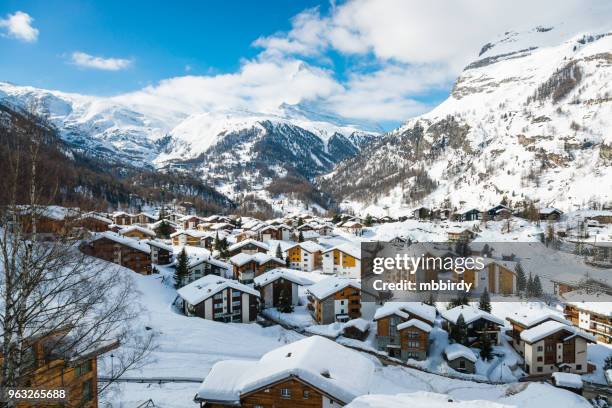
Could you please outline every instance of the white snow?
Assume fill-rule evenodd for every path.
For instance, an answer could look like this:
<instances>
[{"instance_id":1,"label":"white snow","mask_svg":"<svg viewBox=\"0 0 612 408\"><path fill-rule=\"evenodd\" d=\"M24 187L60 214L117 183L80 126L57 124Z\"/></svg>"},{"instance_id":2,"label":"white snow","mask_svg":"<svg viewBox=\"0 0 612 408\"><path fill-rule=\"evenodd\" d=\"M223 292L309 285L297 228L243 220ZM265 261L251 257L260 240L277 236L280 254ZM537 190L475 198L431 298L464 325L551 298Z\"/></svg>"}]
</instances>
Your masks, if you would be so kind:
<instances>
[{"instance_id":1,"label":"white snow","mask_svg":"<svg viewBox=\"0 0 612 408\"><path fill-rule=\"evenodd\" d=\"M448 360L454 360L458 358L462 357L474 363L477 361L477 357L472 350L465 346L456 342L445 347L444 352L445 355Z\"/></svg>"},{"instance_id":2,"label":"white snow","mask_svg":"<svg viewBox=\"0 0 612 408\"><path fill-rule=\"evenodd\" d=\"M213 296L217 293L228 288L250 294L259 297L260 295L258 291L249 286L240 283L234 280L214 275L208 275L194 281L187 285L177 290L178 295L190 304L193 305L197 305L203 301Z\"/></svg>"}]
</instances>

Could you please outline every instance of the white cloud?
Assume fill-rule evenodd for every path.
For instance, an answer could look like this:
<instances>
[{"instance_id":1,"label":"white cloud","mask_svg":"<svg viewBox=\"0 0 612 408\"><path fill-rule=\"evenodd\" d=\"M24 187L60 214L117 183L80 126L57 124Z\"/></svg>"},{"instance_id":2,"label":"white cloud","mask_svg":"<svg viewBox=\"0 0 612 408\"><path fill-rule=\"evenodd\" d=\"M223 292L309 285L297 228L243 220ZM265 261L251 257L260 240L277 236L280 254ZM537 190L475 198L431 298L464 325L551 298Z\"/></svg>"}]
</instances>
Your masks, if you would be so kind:
<instances>
[{"instance_id":1,"label":"white cloud","mask_svg":"<svg viewBox=\"0 0 612 408\"><path fill-rule=\"evenodd\" d=\"M86 68L110 71L119 71L128 68L132 64L132 60L117 58L106 58L94 56L86 53L77 51L71 55L71 62L75 65Z\"/></svg>"},{"instance_id":2,"label":"white cloud","mask_svg":"<svg viewBox=\"0 0 612 408\"><path fill-rule=\"evenodd\" d=\"M28 14L21 11L18 11L13 14L9 14L5 19L0 19L0 28L4 28L7 32L4 36L15 38L27 42L35 42L37 39L40 31L32 26L33 18Z\"/></svg>"}]
</instances>

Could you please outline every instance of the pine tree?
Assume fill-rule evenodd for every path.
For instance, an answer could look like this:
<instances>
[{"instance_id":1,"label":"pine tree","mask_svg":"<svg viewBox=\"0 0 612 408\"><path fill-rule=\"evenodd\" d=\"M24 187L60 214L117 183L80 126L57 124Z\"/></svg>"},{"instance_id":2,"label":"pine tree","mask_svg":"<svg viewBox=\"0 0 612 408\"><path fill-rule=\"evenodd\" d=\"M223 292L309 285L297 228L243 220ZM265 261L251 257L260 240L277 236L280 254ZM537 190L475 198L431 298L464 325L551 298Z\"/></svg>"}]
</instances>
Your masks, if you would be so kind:
<instances>
[{"instance_id":1,"label":"pine tree","mask_svg":"<svg viewBox=\"0 0 612 408\"><path fill-rule=\"evenodd\" d=\"M220 251L221 247L219 246L221 245L219 237L219 233L217 231L214 242L213 247L215 250Z\"/></svg>"},{"instance_id":2,"label":"pine tree","mask_svg":"<svg viewBox=\"0 0 612 408\"><path fill-rule=\"evenodd\" d=\"M538 297L542 297L543 293L543 291L541 283L539 276L536 275L533 281L533 295L531 296Z\"/></svg>"},{"instance_id":3,"label":"pine tree","mask_svg":"<svg viewBox=\"0 0 612 408\"><path fill-rule=\"evenodd\" d=\"M490 297L487 288L485 287L480 297L479 305L479 309L485 311L489 313L491 313L491 308Z\"/></svg>"},{"instance_id":4,"label":"pine tree","mask_svg":"<svg viewBox=\"0 0 612 408\"><path fill-rule=\"evenodd\" d=\"M291 301L287 295L285 289L282 289L279 295L277 310L282 313L290 313L294 311L294 307L291 303Z\"/></svg>"},{"instance_id":5,"label":"pine tree","mask_svg":"<svg viewBox=\"0 0 612 408\"><path fill-rule=\"evenodd\" d=\"M184 247L179 254L175 271L174 276L174 280L175 288L179 288L183 286L186 278L188 274L188 257L186 253Z\"/></svg>"},{"instance_id":6,"label":"pine tree","mask_svg":"<svg viewBox=\"0 0 612 408\"><path fill-rule=\"evenodd\" d=\"M219 254L220 258L225 259L229 258L229 253L228 249L229 245L227 239L227 237L224 237L224 238L220 240L219 247Z\"/></svg>"},{"instance_id":7,"label":"pine tree","mask_svg":"<svg viewBox=\"0 0 612 408\"><path fill-rule=\"evenodd\" d=\"M467 294L463 292L462 293L458 293L456 298L452 299L447 306L447 309L451 309L462 305L468 305L469 299Z\"/></svg>"},{"instance_id":8,"label":"pine tree","mask_svg":"<svg viewBox=\"0 0 612 408\"><path fill-rule=\"evenodd\" d=\"M364 221L364 225L367 227L369 227L373 224L373 220L371 215L369 214L367 214Z\"/></svg>"},{"instance_id":9,"label":"pine tree","mask_svg":"<svg viewBox=\"0 0 612 408\"><path fill-rule=\"evenodd\" d=\"M298 218L297 225L297 227L299 227L303 225L303 223L304 223L302 218Z\"/></svg>"},{"instance_id":10,"label":"pine tree","mask_svg":"<svg viewBox=\"0 0 612 408\"><path fill-rule=\"evenodd\" d=\"M516 269L517 275L517 288L519 292L525 292L527 283L526 279L525 274L520 264L518 264Z\"/></svg>"},{"instance_id":11,"label":"pine tree","mask_svg":"<svg viewBox=\"0 0 612 408\"><path fill-rule=\"evenodd\" d=\"M456 342L460 344L467 345L468 341L467 330L467 325L464 318L463 314L459 314L456 322L452 330L452 337Z\"/></svg>"},{"instance_id":12,"label":"pine tree","mask_svg":"<svg viewBox=\"0 0 612 408\"><path fill-rule=\"evenodd\" d=\"M304 239L302 231L300 231L298 235L298 242L300 243L304 242Z\"/></svg>"},{"instance_id":13,"label":"pine tree","mask_svg":"<svg viewBox=\"0 0 612 408\"><path fill-rule=\"evenodd\" d=\"M277 258L282 260L283 258L281 246L282 245L278 244L276 250L276 256Z\"/></svg>"},{"instance_id":14,"label":"pine tree","mask_svg":"<svg viewBox=\"0 0 612 408\"><path fill-rule=\"evenodd\" d=\"M172 228L169 222L164 219L162 219L159 225L155 228L155 232L159 237L167 239L170 235L172 232Z\"/></svg>"},{"instance_id":15,"label":"pine tree","mask_svg":"<svg viewBox=\"0 0 612 408\"><path fill-rule=\"evenodd\" d=\"M491 341L489 337L486 332L483 331L480 336L479 342L480 344L480 355L483 359L488 361L492 359L492 346Z\"/></svg>"}]
</instances>

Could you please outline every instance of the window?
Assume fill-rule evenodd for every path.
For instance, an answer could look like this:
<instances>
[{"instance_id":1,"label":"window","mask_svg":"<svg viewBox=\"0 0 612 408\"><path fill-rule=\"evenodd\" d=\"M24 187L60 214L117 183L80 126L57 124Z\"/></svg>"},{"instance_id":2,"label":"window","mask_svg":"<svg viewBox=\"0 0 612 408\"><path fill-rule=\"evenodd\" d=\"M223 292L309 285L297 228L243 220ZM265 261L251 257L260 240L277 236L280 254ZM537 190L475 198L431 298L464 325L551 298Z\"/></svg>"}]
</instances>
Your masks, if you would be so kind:
<instances>
[{"instance_id":1,"label":"window","mask_svg":"<svg viewBox=\"0 0 612 408\"><path fill-rule=\"evenodd\" d=\"M543 367L537 367L537 372L542 372L543 371Z\"/></svg>"},{"instance_id":2,"label":"window","mask_svg":"<svg viewBox=\"0 0 612 408\"><path fill-rule=\"evenodd\" d=\"M464 369L465 367L465 362L462 358L460 361L459 359L459 368L460 368Z\"/></svg>"},{"instance_id":3,"label":"window","mask_svg":"<svg viewBox=\"0 0 612 408\"><path fill-rule=\"evenodd\" d=\"M537 359L538 362L542 362L543 360L542 356L538 356Z\"/></svg>"},{"instance_id":4,"label":"window","mask_svg":"<svg viewBox=\"0 0 612 408\"><path fill-rule=\"evenodd\" d=\"M76 374L77 377L81 376L91 371L92 371L92 360L87 360L79 365L75 368Z\"/></svg>"},{"instance_id":5,"label":"window","mask_svg":"<svg viewBox=\"0 0 612 408\"><path fill-rule=\"evenodd\" d=\"M82 398L81 396L82 401L91 401L93 398L93 385L92 380L88 380L84 382L83 381L82 388Z\"/></svg>"},{"instance_id":6,"label":"window","mask_svg":"<svg viewBox=\"0 0 612 408\"><path fill-rule=\"evenodd\" d=\"M576 370L582 370L582 366L581 364L577 364L576 366Z\"/></svg>"},{"instance_id":7,"label":"window","mask_svg":"<svg viewBox=\"0 0 612 408\"><path fill-rule=\"evenodd\" d=\"M291 397L291 390L287 388L282 388L281 391L281 398L288 399L292 398Z\"/></svg>"},{"instance_id":8,"label":"window","mask_svg":"<svg viewBox=\"0 0 612 408\"><path fill-rule=\"evenodd\" d=\"M538 346L537 349L538 353L539 352L543 351L543 347L542 346Z\"/></svg>"},{"instance_id":9,"label":"window","mask_svg":"<svg viewBox=\"0 0 612 408\"><path fill-rule=\"evenodd\" d=\"M308 399L310 395L310 394L309 390L303 390L303 397L304 399Z\"/></svg>"}]
</instances>

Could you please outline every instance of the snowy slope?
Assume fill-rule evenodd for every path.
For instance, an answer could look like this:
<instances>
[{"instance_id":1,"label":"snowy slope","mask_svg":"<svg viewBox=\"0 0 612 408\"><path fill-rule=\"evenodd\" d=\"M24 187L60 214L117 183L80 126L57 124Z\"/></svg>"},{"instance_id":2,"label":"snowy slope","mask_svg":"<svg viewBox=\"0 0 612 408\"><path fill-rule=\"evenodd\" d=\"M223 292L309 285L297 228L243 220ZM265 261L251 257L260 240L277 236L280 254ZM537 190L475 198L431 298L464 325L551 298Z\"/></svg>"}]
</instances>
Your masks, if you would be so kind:
<instances>
[{"instance_id":1,"label":"snowy slope","mask_svg":"<svg viewBox=\"0 0 612 408\"><path fill-rule=\"evenodd\" d=\"M139 167L171 168L186 168L200 172L204 178L215 181L229 171L235 171L229 193L233 192L238 184L253 177L253 162L268 172L267 178L285 175L288 171L307 178L330 171L338 161L355 155L376 133L368 122L352 125L339 118L312 110L308 106L283 104L274 111L265 114L240 110L207 111L202 107L177 102L170 98L162 102L148 103L129 94L106 98L86 96L13 85L0 82L0 102L45 114L59 130L62 138L74 148L93 156ZM267 181L261 176L258 183ZM228 160L237 166L228 166Z\"/></svg>"},{"instance_id":2,"label":"snowy slope","mask_svg":"<svg viewBox=\"0 0 612 408\"><path fill-rule=\"evenodd\" d=\"M358 156L343 163L329 176L322 177L321 184L346 201L345 205L360 209L372 205L392 209L413 208L422 203L427 205L482 206L499 203L504 195L514 202L527 199L539 200L541 206L554 206L566 210L584 205L590 200L601 204L612 202L612 47L612 32L605 30L575 35L565 28L539 27L524 33L511 32L484 46L478 59L466 67L457 80L448 99L429 113L413 119L381 138Z\"/></svg>"}]
</instances>

